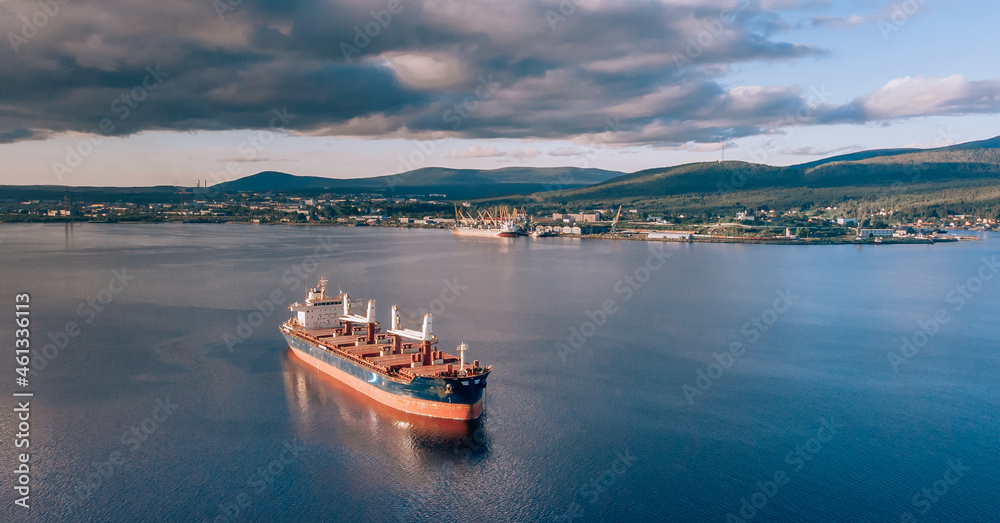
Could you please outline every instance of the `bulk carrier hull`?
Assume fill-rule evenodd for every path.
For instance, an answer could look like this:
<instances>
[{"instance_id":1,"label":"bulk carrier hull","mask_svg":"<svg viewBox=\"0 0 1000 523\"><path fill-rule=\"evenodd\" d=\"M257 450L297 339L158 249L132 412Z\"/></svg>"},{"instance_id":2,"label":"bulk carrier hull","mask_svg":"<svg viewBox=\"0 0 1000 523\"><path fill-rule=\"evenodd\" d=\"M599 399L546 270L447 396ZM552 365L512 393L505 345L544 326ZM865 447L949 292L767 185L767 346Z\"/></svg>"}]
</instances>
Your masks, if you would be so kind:
<instances>
[{"instance_id":1,"label":"bulk carrier hull","mask_svg":"<svg viewBox=\"0 0 1000 523\"><path fill-rule=\"evenodd\" d=\"M482 229L467 227L457 227L453 230L455 235L463 236L486 237L494 238L501 237L516 237L524 234L518 230L490 229L486 228Z\"/></svg>"},{"instance_id":2,"label":"bulk carrier hull","mask_svg":"<svg viewBox=\"0 0 1000 523\"><path fill-rule=\"evenodd\" d=\"M366 316L352 314L350 296L342 291L335 296L326 294L325 274L316 288L311 289L305 303L294 303L288 308L297 314L281 325L280 330L293 354L301 360L354 389L381 403L408 413L445 419L468 420L478 418L483 411L486 380L493 366L480 367L478 359L467 365L465 356L468 346L464 342L458 346L460 357L436 350L437 338L431 332L432 314L424 314L422 330L408 329L401 320L401 314L396 304L391 307L392 327L383 334L375 317L374 300L369 300Z\"/></svg>"},{"instance_id":3,"label":"bulk carrier hull","mask_svg":"<svg viewBox=\"0 0 1000 523\"><path fill-rule=\"evenodd\" d=\"M469 420L478 418L483 411L485 395L485 384L488 373L472 378L438 378L416 377L408 382L345 359L331 350L322 348L291 334L282 332L284 337L295 356L328 375L379 402L408 413L447 419Z\"/></svg>"}]
</instances>

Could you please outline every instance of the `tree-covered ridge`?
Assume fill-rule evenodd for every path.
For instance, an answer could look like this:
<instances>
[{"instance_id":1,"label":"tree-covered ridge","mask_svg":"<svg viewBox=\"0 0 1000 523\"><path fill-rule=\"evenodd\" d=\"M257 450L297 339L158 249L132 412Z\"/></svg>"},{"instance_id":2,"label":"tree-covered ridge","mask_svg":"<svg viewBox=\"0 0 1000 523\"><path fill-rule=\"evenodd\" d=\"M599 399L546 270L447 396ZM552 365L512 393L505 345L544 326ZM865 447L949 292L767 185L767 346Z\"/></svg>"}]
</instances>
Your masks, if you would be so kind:
<instances>
[{"instance_id":1,"label":"tree-covered ridge","mask_svg":"<svg viewBox=\"0 0 1000 523\"><path fill-rule=\"evenodd\" d=\"M828 161L782 167L734 161L697 163L635 172L594 185L577 189L532 194L522 199L543 209L611 208L623 204L649 213L727 215L746 208L789 209L804 210L829 207L852 212L860 207L889 210L902 217L941 217L955 213L995 218L1000 214L1000 138L985 141L927 150L902 150L872 151L832 158ZM505 199L515 204L518 199Z\"/></svg>"}]
</instances>

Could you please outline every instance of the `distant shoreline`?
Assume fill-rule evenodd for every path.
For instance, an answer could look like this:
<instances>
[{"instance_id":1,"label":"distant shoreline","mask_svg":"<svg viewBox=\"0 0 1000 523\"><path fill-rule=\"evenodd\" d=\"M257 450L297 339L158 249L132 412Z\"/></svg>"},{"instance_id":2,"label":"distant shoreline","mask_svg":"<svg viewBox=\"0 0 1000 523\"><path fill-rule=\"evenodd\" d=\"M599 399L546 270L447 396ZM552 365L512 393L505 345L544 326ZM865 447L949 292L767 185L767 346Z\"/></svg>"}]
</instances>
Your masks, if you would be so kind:
<instances>
[{"instance_id":1,"label":"distant shoreline","mask_svg":"<svg viewBox=\"0 0 1000 523\"><path fill-rule=\"evenodd\" d=\"M756 237L751 238L729 237L693 237L685 239L663 238L646 238L648 232L671 232L638 230L616 234L603 233L597 234L559 234L542 238L535 238L525 235L527 240L564 238L594 240L607 240L642 241L672 243L714 243L780 245L926 245L938 243L956 243L962 241L980 241L978 237L970 235L957 235L939 236L932 238L909 238L885 237L878 241L871 238L860 240L850 237L798 238L774 237L773 239ZM379 225L321 222L306 222L256 223L244 221L222 220L177 220L151 221L141 220L99 221L65 220L42 220L4 221L1 224L119 224L123 225L196 224L271 226L344 227L367 227L401 229L436 230L452 230L451 227L424 226L411 224L397 225ZM965 229L941 229L953 232L991 232L989 231L969 231ZM476 237L488 241L494 239L487 237ZM498 238L497 240L514 240L514 238Z\"/></svg>"}]
</instances>

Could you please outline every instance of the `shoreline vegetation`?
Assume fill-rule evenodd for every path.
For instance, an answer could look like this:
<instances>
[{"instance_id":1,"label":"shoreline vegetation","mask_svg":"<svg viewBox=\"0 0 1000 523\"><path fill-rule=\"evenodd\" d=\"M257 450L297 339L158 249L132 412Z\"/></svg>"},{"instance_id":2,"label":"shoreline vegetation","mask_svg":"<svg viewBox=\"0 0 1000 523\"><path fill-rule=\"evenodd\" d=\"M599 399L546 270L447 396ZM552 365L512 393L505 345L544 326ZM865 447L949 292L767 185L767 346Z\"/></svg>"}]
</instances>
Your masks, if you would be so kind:
<instances>
[{"instance_id":1,"label":"shoreline vegetation","mask_svg":"<svg viewBox=\"0 0 1000 523\"><path fill-rule=\"evenodd\" d=\"M711 228L717 228L719 224L705 224L700 227L688 227L683 230L663 227L653 228L641 228L625 224L626 228L612 232L578 233L557 233L540 239L565 238L595 240L654 241L672 243L731 243L789 245L908 245L978 241L978 237L970 235L950 234L965 231L989 232L989 230L953 227L923 230L924 234L918 233L903 237L879 236L859 237L848 228L826 227L808 227L817 236L788 235L791 230L802 232L803 228L794 229L777 226L743 226L745 234L712 234ZM442 224L383 223L323 221L292 221L266 222L217 218L189 219L153 219L91 220L80 217L61 217L35 216L12 220L0 220L0 223L91 224L217 224L328 227L382 227L402 229L453 230L454 226ZM770 234L776 230L783 230L786 235ZM491 241L490 237L477 237L477 240ZM535 240L530 234L526 234L524 239ZM495 238L499 240L513 240L513 238ZM656 237L664 234L674 236L666 237Z\"/></svg>"}]
</instances>

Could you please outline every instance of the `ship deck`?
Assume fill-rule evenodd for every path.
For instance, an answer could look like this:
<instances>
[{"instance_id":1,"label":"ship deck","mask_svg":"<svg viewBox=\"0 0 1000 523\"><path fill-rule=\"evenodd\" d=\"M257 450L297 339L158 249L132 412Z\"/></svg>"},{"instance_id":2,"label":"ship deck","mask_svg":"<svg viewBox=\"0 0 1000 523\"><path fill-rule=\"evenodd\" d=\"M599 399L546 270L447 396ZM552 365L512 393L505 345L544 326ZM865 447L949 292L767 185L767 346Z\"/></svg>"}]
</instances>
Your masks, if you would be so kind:
<instances>
[{"instance_id":1,"label":"ship deck","mask_svg":"<svg viewBox=\"0 0 1000 523\"><path fill-rule=\"evenodd\" d=\"M457 362L460 360L456 357L452 356L450 361L446 353L445 364L429 365L404 369L405 372L415 376L432 377L446 371L449 365L449 361L455 362L451 364L454 369L458 367ZM466 369L471 372L472 364L466 364Z\"/></svg>"},{"instance_id":2,"label":"ship deck","mask_svg":"<svg viewBox=\"0 0 1000 523\"><path fill-rule=\"evenodd\" d=\"M347 348L343 348L344 351L358 356L364 358L369 358L373 356L378 356L387 345L371 344L364 345Z\"/></svg>"},{"instance_id":3,"label":"ship deck","mask_svg":"<svg viewBox=\"0 0 1000 523\"><path fill-rule=\"evenodd\" d=\"M307 330L300 329L291 329L291 333L312 343L340 353L344 356L365 366L382 372L389 376L396 375L404 379L412 379L418 377L437 377L448 371L450 366L452 372L460 370L459 357L442 351L435 351L441 363L412 367L411 363L416 353L389 354L382 356L382 350L392 350L392 345L384 343L365 344L366 335L362 333L343 335L343 328ZM464 368L470 377L474 376L474 363L465 363ZM410 349L419 345L409 341L405 341L401 343L401 349ZM386 336L383 332L378 336Z\"/></svg>"},{"instance_id":4,"label":"ship deck","mask_svg":"<svg viewBox=\"0 0 1000 523\"><path fill-rule=\"evenodd\" d=\"M312 332L314 331L308 331L309 335L318 339L328 346L344 347L356 345L360 341L364 340L367 337L363 334L351 335L317 335Z\"/></svg>"},{"instance_id":5,"label":"ship deck","mask_svg":"<svg viewBox=\"0 0 1000 523\"><path fill-rule=\"evenodd\" d=\"M369 357L368 360L377 365L381 365L391 370L397 370L410 367L413 358L413 354L394 354L390 355Z\"/></svg>"},{"instance_id":6,"label":"ship deck","mask_svg":"<svg viewBox=\"0 0 1000 523\"><path fill-rule=\"evenodd\" d=\"M317 329L309 330L310 335L317 337L323 337L338 336L342 334L344 328L330 328L328 329Z\"/></svg>"}]
</instances>

